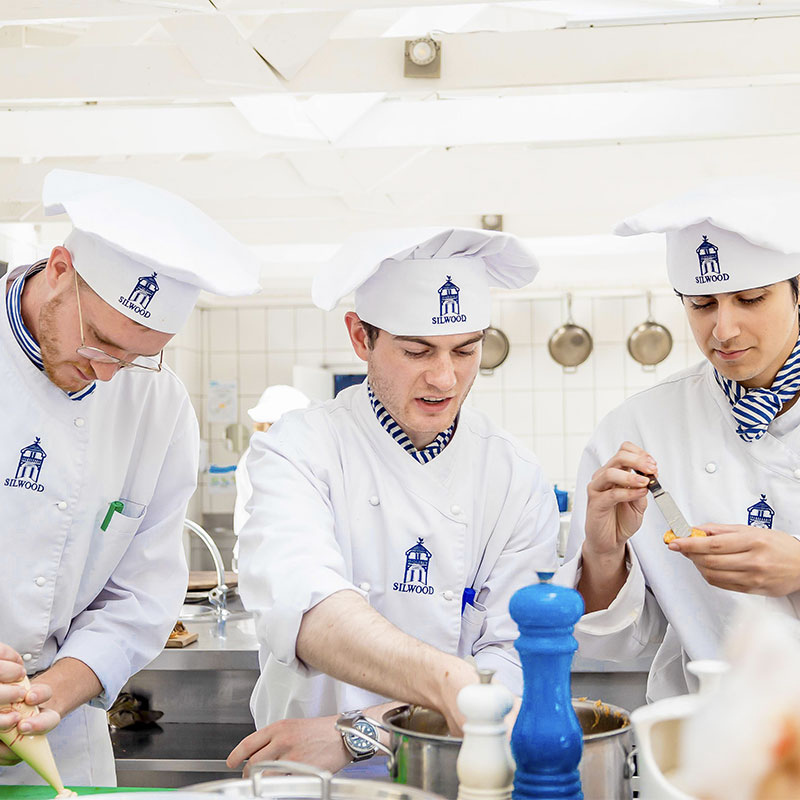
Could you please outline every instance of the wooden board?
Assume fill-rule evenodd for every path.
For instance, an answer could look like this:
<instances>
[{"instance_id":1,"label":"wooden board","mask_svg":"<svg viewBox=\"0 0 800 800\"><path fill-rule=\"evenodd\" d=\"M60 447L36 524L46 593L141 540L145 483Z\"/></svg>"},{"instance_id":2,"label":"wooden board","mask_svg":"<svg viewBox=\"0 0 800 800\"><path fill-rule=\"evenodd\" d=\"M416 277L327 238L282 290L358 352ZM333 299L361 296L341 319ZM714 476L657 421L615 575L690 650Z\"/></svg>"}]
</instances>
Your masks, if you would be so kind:
<instances>
[{"instance_id":1,"label":"wooden board","mask_svg":"<svg viewBox=\"0 0 800 800\"><path fill-rule=\"evenodd\" d=\"M213 588L217 585L217 575L215 571L201 571L198 570L189 572L189 580L187 590L192 591L209 590ZM224 571L225 582L228 587L234 587L238 585L238 574L232 571Z\"/></svg>"},{"instance_id":2,"label":"wooden board","mask_svg":"<svg viewBox=\"0 0 800 800\"><path fill-rule=\"evenodd\" d=\"M165 646L167 648L182 648L194 642L198 639L198 633L191 633L187 631L187 632L176 635L169 638Z\"/></svg>"}]
</instances>

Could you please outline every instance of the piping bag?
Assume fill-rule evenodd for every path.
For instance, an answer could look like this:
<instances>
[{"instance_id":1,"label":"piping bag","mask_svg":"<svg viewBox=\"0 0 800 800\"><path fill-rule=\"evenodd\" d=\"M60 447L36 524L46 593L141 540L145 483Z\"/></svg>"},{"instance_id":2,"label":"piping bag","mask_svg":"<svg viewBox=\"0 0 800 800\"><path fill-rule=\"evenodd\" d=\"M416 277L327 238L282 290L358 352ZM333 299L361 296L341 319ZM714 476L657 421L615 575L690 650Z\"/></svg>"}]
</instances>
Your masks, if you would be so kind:
<instances>
[{"instance_id":1,"label":"piping bag","mask_svg":"<svg viewBox=\"0 0 800 800\"><path fill-rule=\"evenodd\" d=\"M27 763L49 784L56 790L58 798L77 797L75 793L65 788L59 774L48 740L44 734L21 734L16 727L0 732L0 740L10 748L16 755ZM12 703L10 708L17 712L24 718L34 716L40 713L38 707L28 705L23 702ZM26 691L30 691L31 685L26 675L18 682Z\"/></svg>"}]
</instances>

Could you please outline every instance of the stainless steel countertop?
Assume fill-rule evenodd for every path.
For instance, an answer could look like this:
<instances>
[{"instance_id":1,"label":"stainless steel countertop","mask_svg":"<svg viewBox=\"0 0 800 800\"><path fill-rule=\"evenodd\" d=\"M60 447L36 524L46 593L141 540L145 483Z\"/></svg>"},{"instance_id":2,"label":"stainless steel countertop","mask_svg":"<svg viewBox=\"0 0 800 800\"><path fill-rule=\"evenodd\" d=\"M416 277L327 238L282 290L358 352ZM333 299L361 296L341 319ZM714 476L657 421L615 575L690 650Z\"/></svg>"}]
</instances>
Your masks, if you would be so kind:
<instances>
[{"instance_id":1,"label":"stainless steel countertop","mask_svg":"<svg viewBox=\"0 0 800 800\"><path fill-rule=\"evenodd\" d=\"M144 669L149 670L207 670L212 669L259 670L258 655L258 645L253 616L243 611L238 597L228 603L232 614L222 625L212 617L193 618L183 621L189 632L198 634L198 641L182 648L166 648Z\"/></svg>"}]
</instances>

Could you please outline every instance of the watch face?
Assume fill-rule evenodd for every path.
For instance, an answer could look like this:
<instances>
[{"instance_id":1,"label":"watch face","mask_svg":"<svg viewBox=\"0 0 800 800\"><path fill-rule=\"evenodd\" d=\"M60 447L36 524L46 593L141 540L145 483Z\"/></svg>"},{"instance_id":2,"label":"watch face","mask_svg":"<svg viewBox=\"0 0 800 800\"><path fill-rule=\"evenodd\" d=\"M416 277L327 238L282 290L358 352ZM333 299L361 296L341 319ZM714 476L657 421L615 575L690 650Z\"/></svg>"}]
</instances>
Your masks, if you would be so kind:
<instances>
[{"instance_id":1,"label":"watch face","mask_svg":"<svg viewBox=\"0 0 800 800\"><path fill-rule=\"evenodd\" d=\"M377 748L371 742L349 731L345 736L348 745L352 752L360 754L365 753L374 753ZM372 737L377 738L376 731L373 725L364 719L359 719L352 725L356 729L362 731Z\"/></svg>"}]
</instances>

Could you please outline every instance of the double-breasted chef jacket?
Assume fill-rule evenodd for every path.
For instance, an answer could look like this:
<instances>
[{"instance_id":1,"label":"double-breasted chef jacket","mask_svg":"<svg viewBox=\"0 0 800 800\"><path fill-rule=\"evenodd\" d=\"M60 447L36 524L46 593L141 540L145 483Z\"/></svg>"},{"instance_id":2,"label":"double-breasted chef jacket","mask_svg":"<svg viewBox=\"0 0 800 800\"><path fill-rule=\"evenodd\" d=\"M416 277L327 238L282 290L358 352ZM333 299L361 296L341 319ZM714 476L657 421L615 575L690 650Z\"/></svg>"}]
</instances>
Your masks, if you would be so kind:
<instances>
[{"instance_id":1,"label":"double-breasted chef jacket","mask_svg":"<svg viewBox=\"0 0 800 800\"><path fill-rule=\"evenodd\" d=\"M158 374L123 369L109 382L97 382L95 391L77 402L57 387L25 356L10 328L4 302L0 324L0 429L0 488L3 512L0 528L6 606L0 617L0 640L19 651L29 676L45 670L56 660L69 656L85 663L95 672L103 687L103 695L65 717L49 737L63 780L72 785L116 785L115 771L105 712L129 677L150 662L164 646L186 593L187 573L181 538L186 506L196 484L199 428L186 391L177 377L166 367ZM0 769L0 784L42 783L26 764ZM113 501L123 501L123 513L113 513L105 531L101 527Z\"/></svg>"},{"instance_id":2,"label":"double-breasted chef jacket","mask_svg":"<svg viewBox=\"0 0 800 800\"><path fill-rule=\"evenodd\" d=\"M508 600L517 589L537 581L536 570L555 569L558 522L557 500L534 455L472 408L462 408L455 433L446 449L426 464L419 463L382 428L369 401L366 383L343 390L336 398L311 408L286 414L267 432L253 435L248 470L254 489L247 509L251 514L240 535L240 589L245 605L256 613L262 672L252 697L252 710L258 728L282 718L321 716L392 700L343 683L309 669L296 658L296 639L304 612L339 590L353 590L363 595L374 608L401 630L450 654L475 657L478 666L495 670L500 681L521 694L521 669L513 643L518 631L508 612ZM465 587L476 590L474 604L461 605Z\"/></svg>"},{"instance_id":3,"label":"double-breasted chef jacket","mask_svg":"<svg viewBox=\"0 0 800 800\"><path fill-rule=\"evenodd\" d=\"M800 403L775 419L762 439L748 443L739 438L729 402L715 381L713 367L705 361L631 397L602 421L584 452L579 469L566 561L559 573L558 582L578 583L587 501L585 488L595 471L608 461L627 439L652 454L658 465L660 483L671 495L691 526L707 523L753 525L800 535ZM649 702L696 688L696 680L685 668L689 660L723 657L720 646L732 618L742 604L766 604L796 618L800 612L800 592L778 598L749 595L710 586L689 559L666 547L662 539L668 525L650 496L641 527L628 542L630 565L628 580L608 609L585 615L574 629L581 656L618 662L654 653L646 694Z\"/></svg>"}]
</instances>

